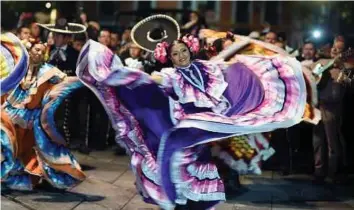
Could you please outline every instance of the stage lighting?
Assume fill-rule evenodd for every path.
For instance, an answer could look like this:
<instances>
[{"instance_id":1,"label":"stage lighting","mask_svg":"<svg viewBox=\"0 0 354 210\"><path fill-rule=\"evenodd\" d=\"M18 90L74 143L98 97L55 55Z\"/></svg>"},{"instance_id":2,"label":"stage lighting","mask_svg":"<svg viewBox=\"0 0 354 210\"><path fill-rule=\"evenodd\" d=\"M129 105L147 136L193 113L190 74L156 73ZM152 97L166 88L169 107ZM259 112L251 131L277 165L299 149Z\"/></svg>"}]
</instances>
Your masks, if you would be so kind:
<instances>
[{"instance_id":1,"label":"stage lighting","mask_svg":"<svg viewBox=\"0 0 354 210\"><path fill-rule=\"evenodd\" d=\"M314 30L312 34L314 38L319 39L320 38L322 34L320 30Z\"/></svg>"}]
</instances>

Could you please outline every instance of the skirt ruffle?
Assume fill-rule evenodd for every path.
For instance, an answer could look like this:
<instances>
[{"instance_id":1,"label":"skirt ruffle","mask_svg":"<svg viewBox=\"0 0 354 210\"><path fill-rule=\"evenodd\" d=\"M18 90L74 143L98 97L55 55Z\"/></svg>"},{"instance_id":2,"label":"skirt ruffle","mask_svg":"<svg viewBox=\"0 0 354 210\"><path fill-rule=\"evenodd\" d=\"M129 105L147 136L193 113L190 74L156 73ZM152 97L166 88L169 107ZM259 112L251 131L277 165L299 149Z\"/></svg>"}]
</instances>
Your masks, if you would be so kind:
<instances>
[{"instance_id":1,"label":"skirt ruffle","mask_svg":"<svg viewBox=\"0 0 354 210\"><path fill-rule=\"evenodd\" d=\"M69 93L82 86L81 82L74 78L70 78L59 85L53 87L47 94L43 100L44 109L38 109L34 115L31 110L23 109L23 116L30 116L34 120L29 127L33 128L34 140L34 145L22 146L21 151L32 154L30 162L25 165L22 160L21 154L17 154L16 148L21 145L18 141L22 141L16 137L16 131L10 128L13 124L11 118L2 117L1 139L2 153L4 159L1 163L1 182L4 187L20 190L32 190L35 185L39 182L42 177L55 187L61 189L67 189L75 186L84 180L85 176L75 158L70 152L63 141L57 141L63 137L55 130L54 117L52 116L59 105ZM52 134L60 136L55 139L51 138ZM19 112L12 108L10 113ZM2 115L7 115L6 109L4 109ZM34 179L30 178L33 176L38 177ZM33 114L25 114L26 111ZM33 153L29 152L34 149ZM52 125L48 127L48 123ZM47 105L51 108L46 108Z\"/></svg>"}]
</instances>

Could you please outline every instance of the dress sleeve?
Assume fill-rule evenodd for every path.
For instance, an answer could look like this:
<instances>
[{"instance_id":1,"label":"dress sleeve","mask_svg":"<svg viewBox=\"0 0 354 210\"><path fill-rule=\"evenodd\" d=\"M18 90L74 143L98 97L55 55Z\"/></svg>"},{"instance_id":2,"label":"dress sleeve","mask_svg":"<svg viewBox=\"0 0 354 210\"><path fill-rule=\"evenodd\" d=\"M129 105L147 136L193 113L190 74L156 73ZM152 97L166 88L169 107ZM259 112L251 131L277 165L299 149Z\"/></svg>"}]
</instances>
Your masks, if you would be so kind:
<instances>
[{"instance_id":1,"label":"dress sleeve","mask_svg":"<svg viewBox=\"0 0 354 210\"><path fill-rule=\"evenodd\" d=\"M161 85L160 83L161 88L168 89L172 89L173 87L173 80L175 72L175 69L171 68L165 68L161 70L161 72L154 71L152 74L152 75L156 75L161 77L162 78Z\"/></svg>"},{"instance_id":2,"label":"dress sleeve","mask_svg":"<svg viewBox=\"0 0 354 210\"><path fill-rule=\"evenodd\" d=\"M165 68L160 71L160 72L155 71L151 74L154 75L156 75L161 77L161 82L159 85L160 88L164 91L166 95L171 97L177 100L177 97L174 90L173 86L175 78L175 69L173 68Z\"/></svg>"}]
</instances>

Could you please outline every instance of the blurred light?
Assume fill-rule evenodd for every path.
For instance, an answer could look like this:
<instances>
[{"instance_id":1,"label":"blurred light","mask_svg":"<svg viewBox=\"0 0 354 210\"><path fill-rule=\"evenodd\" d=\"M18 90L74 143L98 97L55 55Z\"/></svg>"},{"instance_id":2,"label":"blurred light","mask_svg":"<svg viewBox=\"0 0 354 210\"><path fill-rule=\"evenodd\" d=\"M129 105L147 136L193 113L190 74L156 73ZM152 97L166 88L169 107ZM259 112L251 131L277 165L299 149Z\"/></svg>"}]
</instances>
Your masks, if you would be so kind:
<instances>
[{"instance_id":1,"label":"blurred light","mask_svg":"<svg viewBox=\"0 0 354 210\"><path fill-rule=\"evenodd\" d=\"M47 9L51 8L51 3L49 2L48 1L45 5L45 6Z\"/></svg>"},{"instance_id":2,"label":"blurred light","mask_svg":"<svg viewBox=\"0 0 354 210\"><path fill-rule=\"evenodd\" d=\"M52 9L52 10L50 14L50 23L53 24L55 23L57 16L57 10L56 9Z\"/></svg>"},{"instance_id":3,"label":"blurred light","mask_svg":"<svg viewBox=\"0 0 354 210\"><path fill-rule=\"evenodd\" d=\"M320 38L322 34L320 30L314 30L312 34L315 39L316 37L316 39Z\"/></svg>"}]
</instances>

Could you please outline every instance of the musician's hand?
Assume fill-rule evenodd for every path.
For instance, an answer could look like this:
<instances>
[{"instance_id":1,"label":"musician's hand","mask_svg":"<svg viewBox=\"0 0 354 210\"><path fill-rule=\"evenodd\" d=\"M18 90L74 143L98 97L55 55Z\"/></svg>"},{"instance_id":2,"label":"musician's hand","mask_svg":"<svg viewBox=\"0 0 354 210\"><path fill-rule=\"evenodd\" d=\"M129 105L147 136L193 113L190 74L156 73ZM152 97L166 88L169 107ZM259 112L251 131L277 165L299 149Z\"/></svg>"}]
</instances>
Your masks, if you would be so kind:
<instances>
[{"instance_id":1,"label":"musician's hand","mask_svg":"<svg viewBox=\"0 0 354 210\"><path fill-rule=\"evenodd\" d=\"M348 83L348 78L350 82L350 80L346 74L342 71L341 71L336 81L339 83L345 83L347 81Z\"/></svg>"},{"instance_id":2,"label":"musician's hand","mask_svg":"<svg viewBox=\"0 0 354 210\"><path fill-rule=\"evenodd\" d=\"M339 76L341 71L339 70L341 69L335 68L331 68L333 69L329 70L331 77L334 81L338 81L337 80Z\"/></svg>"}]
</instances>

